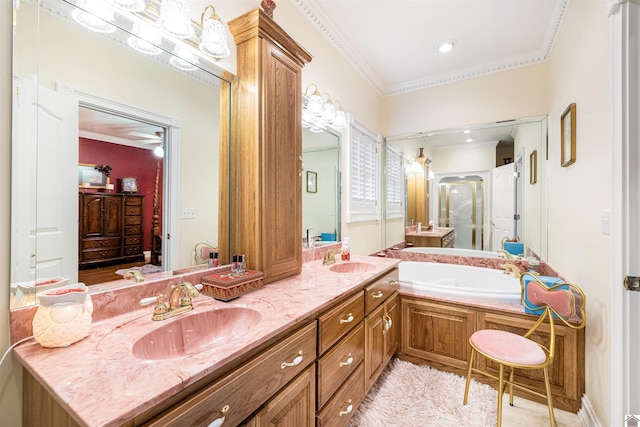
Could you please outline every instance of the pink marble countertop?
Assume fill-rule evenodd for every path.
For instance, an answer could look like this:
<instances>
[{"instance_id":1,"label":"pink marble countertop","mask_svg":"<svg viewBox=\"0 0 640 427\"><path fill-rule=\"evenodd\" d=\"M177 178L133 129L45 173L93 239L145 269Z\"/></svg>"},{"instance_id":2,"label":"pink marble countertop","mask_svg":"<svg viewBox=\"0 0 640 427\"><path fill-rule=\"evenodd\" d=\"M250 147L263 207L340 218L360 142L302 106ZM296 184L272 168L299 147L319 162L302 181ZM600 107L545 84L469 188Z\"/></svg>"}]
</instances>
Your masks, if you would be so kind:
<instances>
[{"instance_id":1,"label":"pink marble countertop","mask_svg":"<svg viewBox=\"0 0 640 427\"><path fill-rule=\"evenodd\" d=\"M220 372L234 360L302 321L310 318L339 298L361 287L373 277L389 270L399 263L398 259L358 256L353 255L350 262L358 261L374 264L376 268L365 273L334 273L319 260L303 264L302 274L276 282L226 303L202 295L194 300L194 310L171 319L155 322L151 320L153 306L143 307L96 321L96 314L88 337L66 348L48 349L32 341L18 345L14 350L17 357L26 369L45 387L79 424L89 426L115 426L126 422L201 379ZM165 360L138 360L132 353L133 344L144 335L173 321L204 311L239 306L253 308L263 317L251 330L241 337L190 356Z\"/></svg>"},{"instance_id":2,"label":"pink marble countertop","mask_svg":"<svg viewBox=\"0 0 640 427\"><path fill-rule=\"evenodd\" d=\"M413 230L407 230L405 233L406 236L416 236L421 237L419 236L430 237L442 237L446 235L454 230L453 228L445 227L435 227L431 230L427 231L424 227L420 233L417 232L417 227L414 227Z\"/></svg>"}]
</instances>

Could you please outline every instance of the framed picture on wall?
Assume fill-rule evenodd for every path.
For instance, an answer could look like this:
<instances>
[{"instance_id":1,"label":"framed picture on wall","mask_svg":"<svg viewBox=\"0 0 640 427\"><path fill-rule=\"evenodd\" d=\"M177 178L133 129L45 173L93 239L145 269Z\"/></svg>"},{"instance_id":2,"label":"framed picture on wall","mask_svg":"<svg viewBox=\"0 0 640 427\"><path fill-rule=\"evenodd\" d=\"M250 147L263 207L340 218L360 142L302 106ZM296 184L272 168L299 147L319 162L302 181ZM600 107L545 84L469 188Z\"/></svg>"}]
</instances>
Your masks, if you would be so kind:
<instances>
[{"instance_id":1,"label":"framed picture on wall","mask_svg":"<svg viewBox=\"0 0 640 427\"><path fill-rule=\"evenodd\" d=\"M78 186L81 188L88 188L103 189L107 188L110 183L110 178L103 172L97 169L95 164L90 164L80 163L78 167Z\"/></svg>"},{"instance_id":2,"label":"framed picture on wall","mask_svg":"<svg viewBox=\"0 0 640 427\"><path fill-rule=\"evenodd\" d=\"M317 191L317 172L307 171L307 192L312 193L316 193Z\"/></svg>"},{"instance_id":3,"label":"framed picture on wall","mask_svg":"<svg viewBox=\"0 0 640 427\"><path fill-rule=\"evenodd\" d=\"M571 103L561 116L561 166L564 167L568 166L574 163L576 159L576 103Z\"/></svg>"},{"instance_id":4,"label":"framed picture on wall","mask_svg":"<svg viewBox=\"0 0 640 427\"><path fill-rule=\"evenodd\" d=\"M125 193L130 193L137 192L138 190L137 182L137 178L133 177L122 177L121 180L122 192Z\"/></svg>"}]
</instances>

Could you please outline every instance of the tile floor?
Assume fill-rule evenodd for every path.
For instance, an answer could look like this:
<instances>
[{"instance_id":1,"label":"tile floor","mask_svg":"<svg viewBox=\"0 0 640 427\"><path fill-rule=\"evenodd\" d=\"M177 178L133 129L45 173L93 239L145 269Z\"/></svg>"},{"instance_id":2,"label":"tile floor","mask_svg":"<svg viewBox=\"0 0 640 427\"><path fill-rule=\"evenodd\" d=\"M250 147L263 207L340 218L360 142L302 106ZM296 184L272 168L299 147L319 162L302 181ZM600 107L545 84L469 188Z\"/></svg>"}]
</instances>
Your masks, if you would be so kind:
<instances>
[{"instance_id":1,"label":"tile floor","mask_svg":"<svg viewBox=\"0 0 640 427\"><path fill-rule=\"evenodd\" d=\"M509 406L509 396L505 395L503 399L503 427L527 427L550 426L549 420L548 409L546 405L530 401L517 396L514 397L514 407ZM556 422L558 427L578 427L582 426L579 416L576 414L555 408L554 411Z\"/></svg>"}]
</instances>

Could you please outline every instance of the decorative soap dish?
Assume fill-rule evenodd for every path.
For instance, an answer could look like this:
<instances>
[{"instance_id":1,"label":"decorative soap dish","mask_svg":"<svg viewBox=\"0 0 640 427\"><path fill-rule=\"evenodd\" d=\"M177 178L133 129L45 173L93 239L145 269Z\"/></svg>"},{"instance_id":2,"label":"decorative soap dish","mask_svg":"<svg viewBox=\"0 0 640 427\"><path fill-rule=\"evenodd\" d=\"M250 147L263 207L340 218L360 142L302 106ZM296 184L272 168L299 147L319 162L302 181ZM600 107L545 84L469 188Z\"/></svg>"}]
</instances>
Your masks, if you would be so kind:
<instances>
[{"instance_id":1,"label":"decorative soap dish","mask_svg":"<svg viewBox=\"0 0 640 427\"><path fill-rule=\"evenodd\" d=\"M264 273L260 271L247 270L243 273L231 273L231 268L226 268L216 273L202 277L201 282L203 286L202 293L222 301L229 301L249 292L253 291L262 287L263 283Z\"/></svg>"}]
</instances>

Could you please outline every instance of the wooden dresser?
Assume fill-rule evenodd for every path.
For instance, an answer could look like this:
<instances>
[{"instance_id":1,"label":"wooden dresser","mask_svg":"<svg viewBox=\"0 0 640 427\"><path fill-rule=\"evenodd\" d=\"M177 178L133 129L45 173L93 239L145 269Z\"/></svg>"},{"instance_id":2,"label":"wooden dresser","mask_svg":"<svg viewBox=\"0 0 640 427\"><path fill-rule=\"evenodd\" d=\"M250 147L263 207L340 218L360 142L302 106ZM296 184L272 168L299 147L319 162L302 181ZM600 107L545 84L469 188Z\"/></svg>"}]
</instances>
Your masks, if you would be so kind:
<instances>
[{"instance_id":1,"label":"wooden dresser","mask_svg":"<svg viewBox=\"0 0 640 427\"><path fill-rule=\"evenodd\" d=\"M124 194L79 193L79 269L106 264L115 264L125 262L144 261L143 246L143 202L144 196Z\"/></svg>"},{"instance_id":2,"label":"wooden dresser","mask_svg":"<svg viewBox=\"0 0 640 427\"><path fill-rule=\"evenodd\" d=\"M411 243L416 247L436 247L453 248L455 244L455 234L453 228L443 227L437 227L430 231L424 231L420 233L414 232L407 232L405 235L406 242Z\"/></svg>"}]
</instances>

